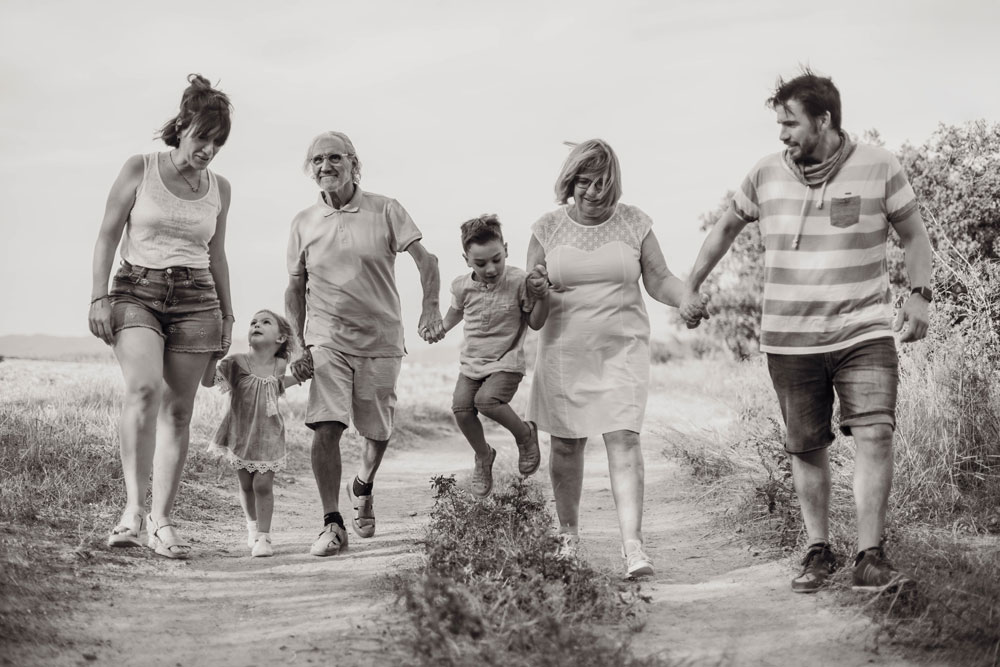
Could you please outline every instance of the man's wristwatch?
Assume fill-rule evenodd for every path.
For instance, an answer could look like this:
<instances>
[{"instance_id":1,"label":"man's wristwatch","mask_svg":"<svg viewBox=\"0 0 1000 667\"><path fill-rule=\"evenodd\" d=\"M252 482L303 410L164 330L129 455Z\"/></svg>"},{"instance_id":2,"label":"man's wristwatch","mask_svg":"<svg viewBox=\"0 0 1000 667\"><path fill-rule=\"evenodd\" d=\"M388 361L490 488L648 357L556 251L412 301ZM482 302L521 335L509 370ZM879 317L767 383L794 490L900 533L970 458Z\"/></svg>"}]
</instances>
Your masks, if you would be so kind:
<instances>
[{"instance_id":1,"label":"man's wristwatch","mask_svg":"<svg viewBox=\"0 0 1000 667\"><path fill-rule=\"evenodd\" d=\"M933 294L931 288L924 286L919 287L913 287L911 290L911 294L917 294L930 304L933 299Z\"/></svg>"}]
</instances>

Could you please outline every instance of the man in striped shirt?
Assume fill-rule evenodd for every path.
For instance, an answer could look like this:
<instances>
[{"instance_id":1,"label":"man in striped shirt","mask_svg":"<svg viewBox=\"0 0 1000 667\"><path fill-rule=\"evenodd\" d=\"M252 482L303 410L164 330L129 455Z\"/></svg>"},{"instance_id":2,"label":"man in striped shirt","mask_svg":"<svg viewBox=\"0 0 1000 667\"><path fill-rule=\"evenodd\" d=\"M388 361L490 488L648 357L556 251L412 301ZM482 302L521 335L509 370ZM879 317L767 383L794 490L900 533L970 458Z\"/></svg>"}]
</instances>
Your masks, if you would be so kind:
<instances>
[{"instance_id":1,"label":"man in striped shirt","mask_svg":"<svg viewBox=\"0 0 1000 667\"><path fill-rule=\"evenodd\" d=\"M841 129L840 96L832 81L806 70L801 76L780 83L768 103L775 110L785 150L759 160L734 196L732 205L707 236L688 281L689 292L680 312L691 327L709 315L697 290L746 224L758 221L765 248L765 280L760 339L787 430L785 449L791 454L793 478L809 540L802 572L792 583L793 592L811 593L825 585L837 562L828 542L830 475L827 448L835 438L830 428L835 391L840 401L840 430L856 440L854 491L858 515L858 552L854 563L853 588L874 591L905 584L908 579L889 565L881 545L892 474L892 443L898 375L894 331L901 331L900 342L917 341L927 333L931 272L931 248L913 191L896 157L882 148L856 143ZM890 225L899 236L905 252L905 265L912 291L892 323L891 294L886 266L886 242Z\"/></svg>"}]
</instances>

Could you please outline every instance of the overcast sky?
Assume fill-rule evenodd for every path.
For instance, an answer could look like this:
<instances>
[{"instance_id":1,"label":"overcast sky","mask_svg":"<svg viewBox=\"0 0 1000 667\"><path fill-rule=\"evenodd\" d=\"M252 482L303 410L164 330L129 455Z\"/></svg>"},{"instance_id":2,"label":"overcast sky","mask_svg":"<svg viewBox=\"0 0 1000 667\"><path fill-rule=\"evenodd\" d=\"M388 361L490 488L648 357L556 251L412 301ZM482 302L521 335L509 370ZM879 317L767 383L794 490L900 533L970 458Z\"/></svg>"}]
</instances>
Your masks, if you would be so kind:
<instances>
[{"instance_id":1,"label":"overcast sky","mask_svg":"<svg viewBox=\"0 0 1000 667\"><path fill-rule=\"evenodd\" d=\"M231 180L233 191L227 245L239 334L256 308L282 308L286 235L293 215L313 202L318 189L299 168L310 138L324 130L342 130L352 138L363 162L363 188L399 199L424 233L424 243L441 261L443 310L451 278L464 271L457 225L482 212L496 212L505 226L512 262L523 266L531 223L554 206L553 183L568 149L561 142L601 136L614 146L623 164L624 200L648 212L674 273L688 272L700 245L699 217L736 186L757 159L780 148L774 114L763 105L778 75L794 76L800 63L833 77L842 92L844 128L856 135L875 127L892 149L926 140L938 125L1000 117L998 25L1000 4L989 0L806 3L802 2L509 1L273 2L230 1L153 3L115 0L92 3L0 0L0 334L86 335L92 252L109 188L128 156L163 149L153 132L176 111L187 73L200 72L231 96L235 109L233 132L211 168ZM406 254L397 261L409 347L423 346L415 333L420 296L414 264Z\"/></svg>"}]
</instances>

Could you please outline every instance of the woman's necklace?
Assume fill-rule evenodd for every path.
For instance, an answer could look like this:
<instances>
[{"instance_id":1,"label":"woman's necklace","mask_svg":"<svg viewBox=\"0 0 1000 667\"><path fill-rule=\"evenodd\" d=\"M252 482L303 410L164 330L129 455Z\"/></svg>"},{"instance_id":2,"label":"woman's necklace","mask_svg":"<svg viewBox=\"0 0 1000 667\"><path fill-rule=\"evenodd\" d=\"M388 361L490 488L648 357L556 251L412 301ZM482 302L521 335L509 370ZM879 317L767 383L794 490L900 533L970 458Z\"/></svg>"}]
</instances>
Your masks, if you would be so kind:
<instances>
[{"instance_id":1,"label":"woman's necklace","mask_svg":"<svg viewBox=\"0 0 1000 667\"><path fill-rule=\"evenodd\" d=\"M172 151L168 151L168 156L177 174L181 177L191 190L192 192L197 193L200 187L200 172L198 175L198 180L197 185L192 185L191 183L184 175L177 166L172 157Z\"/></svg>"}]
</instances>

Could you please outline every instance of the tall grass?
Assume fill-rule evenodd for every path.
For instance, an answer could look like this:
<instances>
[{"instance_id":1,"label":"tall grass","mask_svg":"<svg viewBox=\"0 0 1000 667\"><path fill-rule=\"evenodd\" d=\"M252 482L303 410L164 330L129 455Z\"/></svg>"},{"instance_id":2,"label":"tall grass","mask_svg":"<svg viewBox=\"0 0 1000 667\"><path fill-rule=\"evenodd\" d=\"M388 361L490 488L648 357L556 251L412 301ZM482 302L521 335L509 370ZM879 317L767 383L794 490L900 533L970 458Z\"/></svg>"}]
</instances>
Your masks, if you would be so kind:
<instances>
[{"instance_id":1,"label":"tall grass","mask_svg":"<svg viewBox=\"0 0 1000 667\"><path fill-rule=\"evenodd\" d=\"M608 573L594 570L582 561L556 558L557 539L552 528L554 522L537 487L519 480L499 480L490 498L478 500L455 484L454 476L433 479L437 495L425 541L425 566L402 581L400 593L412 625L404 640L414 653L413 665L441 667L454 665L584 667L614 665L668 665L662 657L636 659L628 653L628 632L641 629L644 598L636 584L613 579Z\"/></svg>"},{"instance_id":2,"label":"tall grass","mask_svg":"<svg viewBox=\"0 0 1000 667\"><path fill-rule=\"evenodd\" d=\"M994 262L965 263L946 255L938 258L952 268L957 296L933 307L930 333L924 341L901 346L894 477L885 540L893 563L919 580L915 594L872 598L843 594L842 601L861 605L879 621L888 639L913 649L942 648L965 664L1000 665L1000 369L1000 265ZM685 460L696 477L733 508L720 517L765 551L799 553L805 538L787 456L783 451L784 429L763 359L758 357L713 374L699 390L724 399L736 416L731 427L713 437L675 438L667 453ZM856 515L852 493L854 441L839 435L829 450L832 470L831 539L836 551L848 557L856 551ZM849 587L849 566L835 579L836 591Z\"/></svg>"},{"instance_id":3,"label":"tall grass","mask_svg":"<svg viewBox=\"0 0 1000 667\"><path fill-rule=\"evenodd\" d=\"M87 584L93 569L126 557L103 545L125 502L118 443L118 423L122 399L122 378L115 363L84 363L7 359L0 362L0 645L57 647L61 624L59 618ZM236 481L229 467L204 453L220 422L229 397L216 390L198 390L192 419L190 448L175 509L176 519L206 523L216 520L221 509L235 506ZM441 384L432 371L410 369L406 377L407 400L397 410L398 427L393 446L406 447L453 427L450 411L440 407L431 388ZM304 425L308 388L292 387L282 401L292 471L307 473L312 433ZM346 465L358 457L363 438L349 431L341 443Z\"/></svg>"}]
</instances>

